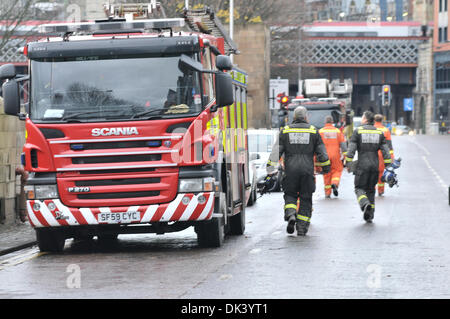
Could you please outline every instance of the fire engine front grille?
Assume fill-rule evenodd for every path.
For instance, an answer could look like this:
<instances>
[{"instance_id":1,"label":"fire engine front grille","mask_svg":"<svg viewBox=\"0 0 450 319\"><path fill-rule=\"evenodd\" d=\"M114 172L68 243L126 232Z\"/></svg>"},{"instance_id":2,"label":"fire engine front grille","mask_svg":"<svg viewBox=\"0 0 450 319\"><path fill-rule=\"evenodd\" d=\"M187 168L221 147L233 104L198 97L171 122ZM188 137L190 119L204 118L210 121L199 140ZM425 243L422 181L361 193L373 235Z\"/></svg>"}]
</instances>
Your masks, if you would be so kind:
<instances>
[{"instance_id":1,"label":"fire engine front grille","mask_svg":"<svg viewBox=\"0 0 450 319\"><path fill-rule=\"evenodd\" d=\"M119 156L121 155L116 156L112 156L80 157L76 157L72 158L72 164L86 164L109 163L114 163L135 162L158 161L162 158L161 154L152 154L150 155L135 155L131 156L129 155Z\"/></svg>"},{"instance_id":2,"label":"fire engine front grille","mask_svg":"<svg viewBox=\"0 0 450 319\"><path fill-rule=\"evenodd\" d=\"M94 186L109 186L126 185L145 184L149 184L160 183L161 179L162 178L135 178L133 179L114 179L100 180L78 181L75 182L75 185L79 187Z\"/></svg>"},{"instance_id":3,"label":"fire engine front grille","mask_svg":"<svg viewBox=\"0 0 450 319\"><path fill-rule=\"evenodd\" d=\"M154 172L155 168L140 168L136 169L121 169L107 170L103 170L100 172L97 170L87 170L79 171L79 174L84 175L93 175L101 173L104 174L115 174L134 173L141 173Z\"/></svg>"},{"instance_id":4,"label":"fire engine front grille","mask_svg":"<svg viewBox=\"0 0 450 319\"><path fill-rule=\"evenodd\" d=\"M91 200L114 199L137 198L148 197L152 197L159 196L161 192L157 191L139 191L135 192L129 192L107 193L102 193L82 194L78 194L77 197L78 199Z\"/></svg>"},{"instance_id":5,"label":"fire engine front grille","mask_svg":"<svg viewBox=\"0 0 450 319\"><path fill-rule=\"evenodd\" d=\"M108 142L86 143L81 143L77 144L75 143L71 144L71 149L93 150L108 149L134 148L139 148L158 147L162 145L162 140L157 140L147 141L124 141Z\"/></svg>"}]
</instances>

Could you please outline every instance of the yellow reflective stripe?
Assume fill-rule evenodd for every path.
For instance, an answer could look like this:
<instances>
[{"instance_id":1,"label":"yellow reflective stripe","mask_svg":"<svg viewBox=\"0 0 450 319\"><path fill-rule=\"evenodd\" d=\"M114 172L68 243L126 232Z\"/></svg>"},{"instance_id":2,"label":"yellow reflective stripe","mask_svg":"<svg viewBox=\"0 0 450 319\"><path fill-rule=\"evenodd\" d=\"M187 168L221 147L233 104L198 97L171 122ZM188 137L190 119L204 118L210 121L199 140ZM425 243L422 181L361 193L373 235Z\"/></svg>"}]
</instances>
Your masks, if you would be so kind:
<instances>
[{"instance_id":1,"label":"yellow reflective stripe","mask_svg":"<svg viewBox=\"0 0 450 319\"><path fill-rule=\"evenodd\" d=\"M359 202L364 198L368 199L366 195L362 195L358 197L357 201Z\"/></svg>"},{"instance_id":2,"label":"yellow reflective stripe","mask_svg":"<svg viewBox=\"0 0 450 319\"><path fill-rule=\"evenodd\" d=\"M333 180L340 180L340 178L336 177L334 178L331 179Z\"/></svg>"},{"instance_id":3,"label":"yellow reflective stripe","mask_svg":"<svg viewBox=\"0 0 450 319\"><path fill-rule=\"evenodd\" d=\"M330 185L325 185L325 189L329 189L333 187Z\"/></svg>"},{"instance_id":4,"label":"yellow reflective stripe","mask_svg":"<svg viewBox=\"0 0 450 319\"><path fill-rule=\"evenodd\" d=\"M390 150L390 154L393 154L395 152L392 150Z\"/></svg>"},{"instance_id":5,"label":"yellow reflective stripe","mask_svg":"<svg viewBox=\"0 0 450 319\"><path fill-rule=\"evenodd\" d=\"M382 183L378 183L377 185L381 187L382 187L386 184Z\"/></svg>"},{"instance_id":6,"label":"yellow reflective stripe","mask_svg":"<svg viewBox=\"0 0 450 319\"><path fill-rule=\"evenodd\" d=\"M297 219L308 222L310 222L311 219L309 217L298 214L297 217Z\"/></svg>"},{"instance_id":7,"label":"yellow reflective stripe","mask_svg":"<svg viewBox=\"0 0 450 319\"><path fill-rule=\"evenodd\" d=\"M317 161L316 166L326 166L331 164L330 161L331 160L328 160L324 162L318 162Z\"/></svg>"},{"instance_id":8,"label":"yellow reflective stripe","mask_svg":"<svg viewBox=\"0 0 450 319\"><path fill-rule=\"evenodd\" d=\"M297 209L297 205L295 204L289 204L285 205L284 209L289 209L290 208Z\"/></svg>"},{"instance_id":9,"label":"yellow reflective stripe","mask_svg":"<svg viewBox=\"0 0 450 319\"><path fill-rule=\"evenodd\" d=\"M243 103L243 109L244 125L244 129L247 129L248 128L247 109L247 104L245 103Z\"/></svg>"},{"instance_id":10,"label":"yellow reflective stripe","mask_svg":"<svg viewBox=\"0 0 450 319\"><path fill-rule=\"evenodd\" d=\"M393 162L392 161L391 159L385 159L384 162L385 164L389 164Z\"/></svg>"},{"instance_id":11,"label":"yellow reflective stripe","mask_svg":"<svg viewBox=\"0 0 450 319\"><path fill-rule=\"evenodd\" d=\"M378 130L358 130L358 133L371 134L378 134L380 135L384 133Z\"/></svg>"},{"instance_id":12,"label":"yellow reflective stripe","mask_svg":"<svg viewBox=\"0 0 450 319\"><path fill-rule=\"evenodd\" d=\"M290 128L292 129L285 129L284 128L283 133L310 133L315 134L316 132L316 130L310 129Z\"/></svg>"},{"instance_id":13,"label":"yellow reflective stripe","mask_svg":"<svg viewBox=\"0 0 450 319\"><path fill-rule=\"evenodd\" d=\"M269 160L267 163L269 166L274 166L278 165L278 162L273 162Z\"/></svg>"},{"instance_id":14,"label":"yellow reflective stripe","mask_svg":"<svg viewBox=\"0 0 450 319\"><path fill-rule=\"evenodd\" d=\"M236 119L235 116L235 104L231 104L233 105L230 105L230 110L229 108L230 114L230 126L231 128L235 128Z\"/></svg>"},{"instance_id":15,"label":"yellow reflective stripe","mask_svg":"<svg viewBox=\"0 0 450 319\"><path fill-rule=\"evenodd\" d=\"M345 157L345 160L348 162L352 162L353 160L353 158Z\"/></svg>"}]
</instances>

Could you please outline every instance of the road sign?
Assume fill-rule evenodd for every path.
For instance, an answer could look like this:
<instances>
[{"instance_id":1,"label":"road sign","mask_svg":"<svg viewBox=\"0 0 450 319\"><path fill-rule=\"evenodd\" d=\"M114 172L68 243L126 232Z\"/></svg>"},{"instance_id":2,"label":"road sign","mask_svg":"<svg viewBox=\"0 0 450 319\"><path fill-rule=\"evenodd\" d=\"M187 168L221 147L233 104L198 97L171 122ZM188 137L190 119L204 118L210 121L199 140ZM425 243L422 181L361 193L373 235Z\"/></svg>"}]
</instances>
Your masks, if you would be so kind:
<instances>
[{"instance_id":1,"label":"road sign","mask_svg":"<svg viewBox=\"0 0 450 319\"><path fill-rule=\"evenodd\" d=\"M404 106L404 110L405 112L412 111L413 111L414 107L414 103L413 98L404 98L403 102Z\"/></svg>"}]
</instances>

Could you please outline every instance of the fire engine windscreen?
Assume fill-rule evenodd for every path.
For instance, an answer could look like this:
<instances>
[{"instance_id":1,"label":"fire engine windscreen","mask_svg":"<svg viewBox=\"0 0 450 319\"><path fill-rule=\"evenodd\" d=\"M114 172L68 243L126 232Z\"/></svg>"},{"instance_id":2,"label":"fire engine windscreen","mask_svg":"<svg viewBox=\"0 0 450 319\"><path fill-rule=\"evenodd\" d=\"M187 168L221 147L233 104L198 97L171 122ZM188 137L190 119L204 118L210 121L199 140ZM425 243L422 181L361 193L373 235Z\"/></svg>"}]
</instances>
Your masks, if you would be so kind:
<instances>
[{"instance_id":1,"label":"fire engine windscreen","mask_svg":"<svg viewBox=\"0 0 450 319\"><path fill-rule=\"evenodd\" d=\"M30 103L30 118L35 121L47 122L64 121L75 121L86 122L140 120L159 118L194 116L202 111L202 97L200 82L200 73L189 70L180 70L178 66L180 56L158 57L132 57L118 56L105 58L98 56L81 57L60 59L56 58L49 59L31 60L31 71L32 89Z\"/></svg>"}]
</instances>

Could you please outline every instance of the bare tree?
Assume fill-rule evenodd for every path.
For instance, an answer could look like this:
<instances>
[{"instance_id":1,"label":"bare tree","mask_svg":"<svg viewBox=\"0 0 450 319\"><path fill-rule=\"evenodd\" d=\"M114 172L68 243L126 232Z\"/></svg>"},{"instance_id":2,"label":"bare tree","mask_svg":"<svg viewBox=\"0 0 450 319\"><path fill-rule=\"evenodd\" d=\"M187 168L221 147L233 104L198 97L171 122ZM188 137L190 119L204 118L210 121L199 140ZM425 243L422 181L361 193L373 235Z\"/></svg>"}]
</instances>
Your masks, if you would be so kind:
<instances>
[{"instance_id":1,"label":"bare tree","mask_svg":"<svg viewBox=\"0 0 450 319\"><path fill-rule=\"evenodd\" d=\"M33 0L16 1L12 0L5 0L0 3L0 20L2 23L0 26L0 51L17 31L20 26L24 21L28 19L31 7L35 1Z\"/></svg>"}]
</instances>

